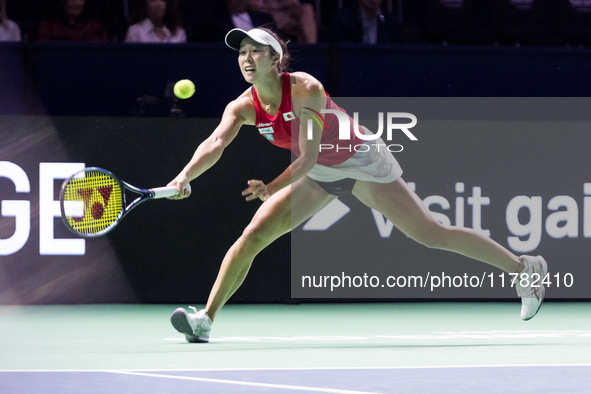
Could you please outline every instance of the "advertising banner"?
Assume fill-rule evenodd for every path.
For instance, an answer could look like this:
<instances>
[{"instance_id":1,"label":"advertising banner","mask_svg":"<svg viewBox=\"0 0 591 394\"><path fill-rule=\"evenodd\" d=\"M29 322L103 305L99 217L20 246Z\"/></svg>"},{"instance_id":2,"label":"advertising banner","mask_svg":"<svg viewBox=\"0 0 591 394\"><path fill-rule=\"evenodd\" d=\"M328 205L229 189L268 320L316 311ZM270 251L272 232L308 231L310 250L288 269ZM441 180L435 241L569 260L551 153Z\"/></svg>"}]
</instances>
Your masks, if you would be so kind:
<instances>
[{"instance_id":1,"label":"advertising banner","mask_svg":"<svg viewBox=\"0 0 591 394\"><path fill-rule=\"evenodd\" d=\"M374 135L362 135L354 146L350 140L336 139L321 145L321 149L353 153L353 157L370 149L386 151L394 156L403 170L402 178L434 218L443 225L471 229L495 241L515 255L542 255L548 263L549 273L543 280L549 298L590 298L591 290L584 281L588 274L591 228L591 178L589 174L588 148L591 144L589 99L574 98L335 98L334 102L346 110L353 123L367 127ZM406 204L405 199L384 191L368 193L360 182L352 191L331 202L292 233L292 296L299 298L396 298L429 299L464 298L515 298L514 276L495 267L443 249L454 247L444 244L422 245L398 229L396 219L412 236L424 239L429 227L418 228L420 220L395 204ZM292 207L294 217L302 215L310 204L309 200ZM323 109L309 119L329 121L333 114ZM371 204L379 200L380 205L391 211L388 218ZM338 125L345 130L350 126L344 116Z\"/></svg>"}]
</instances>

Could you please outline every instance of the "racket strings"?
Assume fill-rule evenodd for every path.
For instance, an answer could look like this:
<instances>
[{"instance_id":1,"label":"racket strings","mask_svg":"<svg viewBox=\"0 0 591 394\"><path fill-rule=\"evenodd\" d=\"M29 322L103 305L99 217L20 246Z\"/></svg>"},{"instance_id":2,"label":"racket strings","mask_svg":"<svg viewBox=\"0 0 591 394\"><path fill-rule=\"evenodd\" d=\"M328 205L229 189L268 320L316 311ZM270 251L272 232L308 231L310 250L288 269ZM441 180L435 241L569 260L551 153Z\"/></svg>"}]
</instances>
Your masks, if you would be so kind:
<instances>
[{"instance_id":1,"label":"racket strings","mask_svg":"<svg viewBox=\"0 0 591 394\"><path fill-rule=\"evenodd\" d=\"M66 219L71 228L82 234L93 235L106 230L117 222L123 211L124 202L121 187L117 179L105 172L94 170L85 170L81 175L72 177L64 188L63 200L66 205Z\"/></svg>"}]
</instances>

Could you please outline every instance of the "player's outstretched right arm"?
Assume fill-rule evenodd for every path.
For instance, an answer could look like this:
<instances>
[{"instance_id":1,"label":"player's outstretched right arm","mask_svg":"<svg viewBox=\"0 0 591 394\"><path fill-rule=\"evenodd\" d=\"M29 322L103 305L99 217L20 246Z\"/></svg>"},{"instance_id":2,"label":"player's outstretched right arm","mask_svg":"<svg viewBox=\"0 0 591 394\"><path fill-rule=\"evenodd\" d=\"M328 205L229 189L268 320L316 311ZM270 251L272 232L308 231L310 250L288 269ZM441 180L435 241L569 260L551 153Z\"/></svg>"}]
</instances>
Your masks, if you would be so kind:
<instances>
[{"instance_id":1,"label":"player's outstretched right arm","mask_svg":"<svg viewBox=\"0 0 591 394\"><path fill-rule=\"evenodd\" d=\"M167 186L177 186L179 195L170 199L180 199L188 197L190 194L186 187L189 183L214 165L220 158L226 146L228 146L237 135L242 125L248 122L251 117L250 111L254 111L252 107L252 103L247 97L241 96L228 104L223 114L219 124L209 137L198 146L192 158L179 174Z\"/></svg>"}]
</instances>

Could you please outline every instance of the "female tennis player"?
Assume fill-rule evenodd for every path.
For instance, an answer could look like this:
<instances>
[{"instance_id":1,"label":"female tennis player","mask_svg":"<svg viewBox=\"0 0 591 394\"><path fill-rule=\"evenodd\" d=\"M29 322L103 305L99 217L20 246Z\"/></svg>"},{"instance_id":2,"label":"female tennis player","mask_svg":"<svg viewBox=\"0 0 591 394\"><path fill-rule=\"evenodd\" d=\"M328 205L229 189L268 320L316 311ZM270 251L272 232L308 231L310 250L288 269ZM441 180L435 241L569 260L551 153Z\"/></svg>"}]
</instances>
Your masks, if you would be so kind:
<instances>
[{"instance_id":1,"label":"female tennis player","mask_svg":"<svg viewBox=\"0 0 591 394\"><path fill-rule=\"evenodd\" d=\"M541 256L517 256L491 239L472 229L443 225L436 221L421 200L407 185L401 177L402 169L388 149L373 149L366 152L345 149L320 151L320 144L358 144L362 141L352 132L349 141L338 140L336 116L328 116L322 128L314 122L310 137L307 126L311 113L323 109L340 109L324 90L323 85L311 75L303 72L284 73L284 67L288 57L286 45L275 33L267 29L257 28L248 31L233 29L226 36L226 45L238 51L238 65L245 80L253 85L228 104L217 127L209 137L199 145L191 160L168 186L176 186L179 192L178 199L188 197L190 192L184 187L215 164L240 130L242 125L255 125L271 143L292 150L297 157L277 178L267 184L260 180L248 180L248 186L242 193L248 201L259 199L263 202L242 234L225 255L205 308L199 311L193 307L193 314L180 307L171 316L172 325L191 342L208 342L212 324L218 312L243 282L256 255L276 239L302 223L342 193L351 193L366 205L379 211L405 234L427 247L453 251L491 265L509 273L522 273L536 280L525 280L526 287L516 282L517 291L522 300L521 317L525 320L531 319L538 311L543 301L545 290L540 283L547 273L547 264ZM376 140L375 145L383 144L383 140Z\"/></svg>"}]
</instances>

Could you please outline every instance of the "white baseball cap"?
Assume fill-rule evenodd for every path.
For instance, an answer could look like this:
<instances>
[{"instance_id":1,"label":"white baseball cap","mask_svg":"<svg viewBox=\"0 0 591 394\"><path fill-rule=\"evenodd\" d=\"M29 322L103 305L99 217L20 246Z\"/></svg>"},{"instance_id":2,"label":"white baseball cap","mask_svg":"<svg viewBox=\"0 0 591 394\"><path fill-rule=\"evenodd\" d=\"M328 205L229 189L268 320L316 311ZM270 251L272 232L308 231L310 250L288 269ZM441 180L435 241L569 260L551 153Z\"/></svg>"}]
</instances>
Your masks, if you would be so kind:
<instances>
[{"instance_id":1,"label":"white baseball cap","mask_svg":"<svg viewBox=\"0 0 591 394\"><path fill-rule=\"evenodd\" d=\"M271 34L261 29L255 28L248 31L236 28L228 32L225 38L225 42L227 46L235 50L239 50L242 39L248 36L253 40L258 43L271 46L280 56L280 62L283 57L283 52L279 41Z\"/></svg>"}]
</instances>

